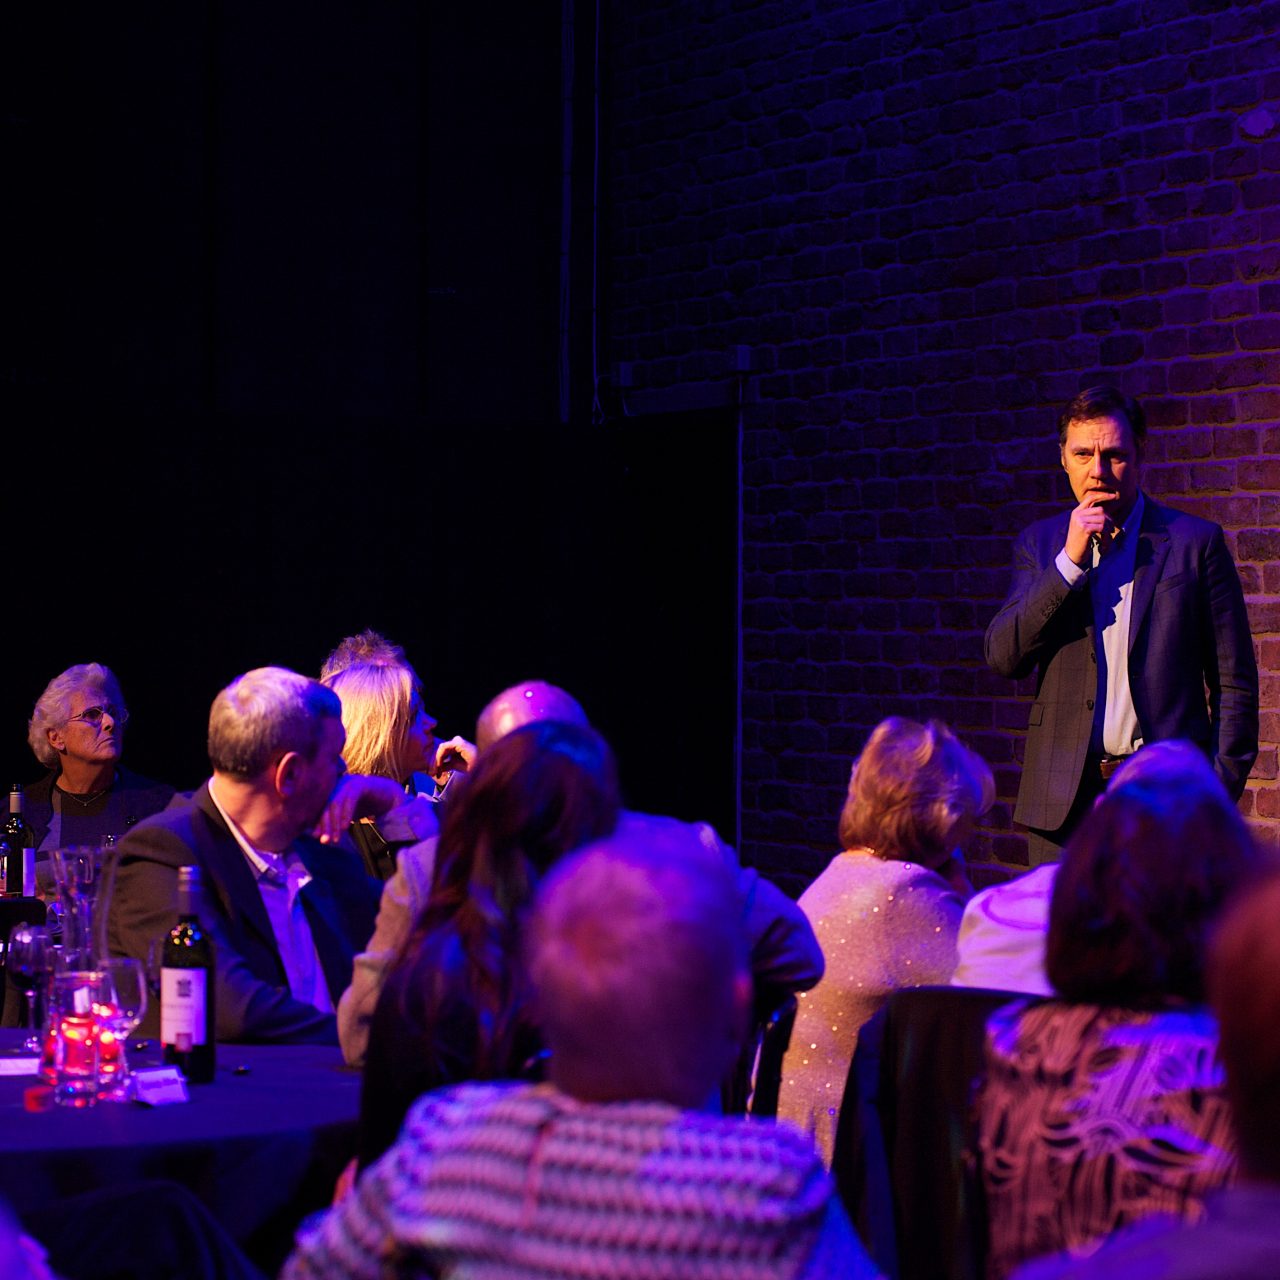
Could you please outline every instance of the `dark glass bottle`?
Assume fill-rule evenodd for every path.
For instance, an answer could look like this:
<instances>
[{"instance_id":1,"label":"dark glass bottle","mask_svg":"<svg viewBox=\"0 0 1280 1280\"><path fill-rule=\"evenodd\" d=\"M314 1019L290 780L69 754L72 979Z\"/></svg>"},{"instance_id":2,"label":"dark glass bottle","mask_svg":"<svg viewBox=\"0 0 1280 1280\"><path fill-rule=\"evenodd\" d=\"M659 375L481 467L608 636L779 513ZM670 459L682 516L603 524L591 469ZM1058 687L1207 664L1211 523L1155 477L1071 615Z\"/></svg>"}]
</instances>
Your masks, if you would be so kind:
<instances>
[{"instance_id":1,"label":"dark glass bottle","mask_svg":"<svg viewBox=\"0 0 1280 1280\"><path fill-rule=\"evenodd\" d=\"M35 891L35 874L34 835L23 819L23 792L20 784L14 784L9 791L9 810L0 839L4 847L4 874L3 893L7 896L32 895Z\"/></svg>"},{"instance_id":2,"label":"dark glass bottle","mask_svg":"<svg viewBox=\"0 0 1280 1280\"><path fill-rule=\"evenodd\" d=\"M190 1084L211 1083L215 1069L215 963L213 943L200 924L196 908L200 892L200 870L195 866L178 868L179 920L164 940L161 965L161 1038L165 1062L179 1067Z\"/></svg>"}]
</instances>

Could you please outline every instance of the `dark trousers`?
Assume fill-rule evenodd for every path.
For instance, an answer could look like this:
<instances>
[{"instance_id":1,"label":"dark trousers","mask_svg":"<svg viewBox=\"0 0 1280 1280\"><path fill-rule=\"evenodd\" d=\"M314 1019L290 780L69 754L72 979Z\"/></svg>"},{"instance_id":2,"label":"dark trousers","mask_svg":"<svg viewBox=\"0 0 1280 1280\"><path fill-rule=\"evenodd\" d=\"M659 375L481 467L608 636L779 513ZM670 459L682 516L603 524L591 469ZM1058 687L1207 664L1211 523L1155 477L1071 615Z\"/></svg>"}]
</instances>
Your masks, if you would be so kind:
<instances>
[{"instance_id":1,"label":"dark trousers","mask_svg":"<svg viewBox=\"0 0 1280 1280\"><path fill-rule=\"evenodd\" d=\"M1066 843L1105 789L1106 783L1096 758L1088 757L1076 796L1065 820L1058 828L1046 831L1028 827L1028 865L1033 868L1047 863L1059 861Z\"/></svg>"}]
</instances>

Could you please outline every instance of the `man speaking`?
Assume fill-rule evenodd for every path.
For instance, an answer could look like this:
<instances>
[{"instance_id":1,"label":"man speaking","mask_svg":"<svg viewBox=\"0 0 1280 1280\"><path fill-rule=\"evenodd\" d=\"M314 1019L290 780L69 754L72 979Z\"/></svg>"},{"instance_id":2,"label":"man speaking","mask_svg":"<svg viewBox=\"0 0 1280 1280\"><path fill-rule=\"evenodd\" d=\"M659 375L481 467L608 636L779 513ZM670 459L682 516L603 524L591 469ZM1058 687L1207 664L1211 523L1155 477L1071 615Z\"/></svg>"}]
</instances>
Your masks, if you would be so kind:
<instances>
[{"instance_id":1,"label":"man speaking","mask_svg":"<svg viewBox=\"0 0 1280 1280\"><path fill-rule=\"evenodd\" d=\"M1146 433L1145 415L1138 402L1108 385L1080 391L1059 418L1060 458L1077 502L1073 510L1033 523L1016 541L1012 590L985 634L986 662L1002 676L1017 678L1038 674L1014 819L1028 828L1031 865L1052 860L1119 762L1149 741L1186 738L1204 749L1234 799L1240 796L1257 753L1259 688L1257 668L1240 581L1219 525L1159 504L1139 489Z\"/></svg>"}]
</instances>

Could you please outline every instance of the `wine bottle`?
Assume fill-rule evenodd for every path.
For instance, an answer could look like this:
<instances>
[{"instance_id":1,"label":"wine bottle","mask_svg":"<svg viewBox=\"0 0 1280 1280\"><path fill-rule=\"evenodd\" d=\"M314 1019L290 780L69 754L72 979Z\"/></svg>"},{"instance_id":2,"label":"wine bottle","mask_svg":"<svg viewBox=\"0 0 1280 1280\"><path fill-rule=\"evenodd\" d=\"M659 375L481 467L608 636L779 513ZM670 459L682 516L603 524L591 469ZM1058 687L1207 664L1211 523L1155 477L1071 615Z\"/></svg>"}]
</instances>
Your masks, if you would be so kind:
<instances>
[{"instance_id":1,"label":"wine bottle","mask_svg":"<svg viewBox=\"0 0 1280 1280\"><path fill-rule=\"evenodd\" d=\"M200 869L193 866L182 866L178 873L179 920L164 939L161 964L161 1039L166 1063L177 1065L191 1084L212 1082L215 1068L215 963L213 943L200 924L196 908L200 892Z\"/></svg>"},{"instance_id":2,"label":"wine bottle","mask_svg":"<svg viewBox=\"0 0 1280 1280\"><path fill-rule=\"evenodd\" d=\"M5 896L33 896L35 889L35 864L34 835L23 819L23 792L21 784L12 784L9 795L9 811L0 839L5 847L3 892Z\"/></svg>"}]
</instances>

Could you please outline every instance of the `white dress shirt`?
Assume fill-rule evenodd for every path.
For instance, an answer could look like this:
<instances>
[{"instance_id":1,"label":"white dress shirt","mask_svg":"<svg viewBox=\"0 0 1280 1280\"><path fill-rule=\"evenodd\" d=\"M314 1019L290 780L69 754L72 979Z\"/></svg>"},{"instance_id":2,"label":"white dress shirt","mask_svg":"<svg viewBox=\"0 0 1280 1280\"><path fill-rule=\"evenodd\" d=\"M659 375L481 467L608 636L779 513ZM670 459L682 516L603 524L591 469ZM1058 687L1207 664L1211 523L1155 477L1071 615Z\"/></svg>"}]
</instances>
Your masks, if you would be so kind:
<instances>
[{"instance_id":1,"label":"white dress shirt","mask_svg":"<svg viewBox=\"0 0 1280 1280\"><path fill-rule=\"evenodd\" d=\"M212 778L209 785L210 797L241 848L252 871L277 944L292 995L324 1012L333 1012L334 1008L318 953L299 894L311 877L299 855L291 849L278 853L260 849L253 844L220 803Z\"/></svg>"},{"instance_id":2,"label":"white dress shirt","mask_svg":"<svg viewBox=\"0 0 1280 1280\"><path fill-rule=\"evenodd\" d=\"M1145 501L1140 491L1124 525L1116 528L1105 556L1097 539L1091 546L1092 562L1088 572L1071 560L1064 549L1056 557L1055 565L1073 591L1089 587L1093 614L1098 677L1090 751L1096 755L1128 756L1139 748L1143 741L1130 686L1128 664L1132 598L1138 541Z\"/></svg>"}]
</instances>

